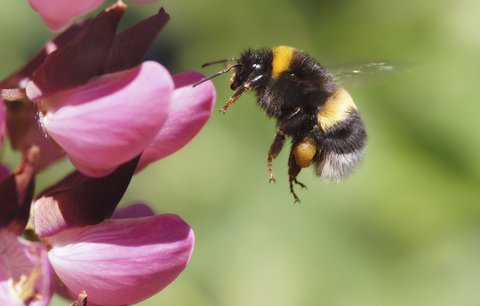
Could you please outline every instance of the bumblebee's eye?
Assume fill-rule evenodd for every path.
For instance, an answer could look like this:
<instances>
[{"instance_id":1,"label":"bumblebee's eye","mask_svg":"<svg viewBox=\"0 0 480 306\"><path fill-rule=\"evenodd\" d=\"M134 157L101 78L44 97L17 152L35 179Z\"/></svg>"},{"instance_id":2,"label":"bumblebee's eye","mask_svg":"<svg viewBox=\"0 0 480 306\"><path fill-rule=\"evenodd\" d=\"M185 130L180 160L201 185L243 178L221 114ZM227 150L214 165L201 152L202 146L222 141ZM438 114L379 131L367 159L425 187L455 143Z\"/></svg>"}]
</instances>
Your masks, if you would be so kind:
<instances>
[{"instance_id":1,"label":"bumblebee's eye","mask_svg":"<svg viewBox=\"0 0 480 306\"><path fill-rule=\"evenodd\" d=\"M286 76L288 79L295 80L299 78L299 75L296 73L292 72L288 72L287 74L286 72Z\"/></svg>"},{"instance_id":2,"label":"bumblebee's eye","mask_svg":"<svg viewBox=\"0 0 480 306\"><path fill-rule=\"evenodd\" d=\"M261 64L257 63L256 63L252 65L252 69L253 68L257 70L259 70L263 68L263 66Z\"/></svg>"}]
</instances>

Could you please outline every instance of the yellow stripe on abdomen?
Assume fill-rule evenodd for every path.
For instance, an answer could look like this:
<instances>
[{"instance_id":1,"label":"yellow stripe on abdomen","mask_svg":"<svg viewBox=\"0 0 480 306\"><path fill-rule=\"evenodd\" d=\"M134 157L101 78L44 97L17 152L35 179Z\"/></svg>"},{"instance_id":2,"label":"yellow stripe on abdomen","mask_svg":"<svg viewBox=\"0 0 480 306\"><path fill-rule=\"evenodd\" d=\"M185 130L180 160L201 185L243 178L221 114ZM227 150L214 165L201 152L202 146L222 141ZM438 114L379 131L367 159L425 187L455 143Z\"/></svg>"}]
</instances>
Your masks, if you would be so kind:
<instances>
[{"instance_id":1,"label":"yellow stripe on abdomen","mask_svg":"<svg viewBox=\"0 0 480 306\"><path fill-rule=\"evenodd\" d=\"M272 78L275 79L277 78L284 72L288 69L293 59L295 48L287 46L279 46L272 49L273 56L272 65Z\"/></svg>"},{"instance_id":2,"label":"yellow stripe on abdomen","mask_svg":"<svg viewBox=\"0 0 480 306\"><path fill-rule=\"evenodd\" d=\"M334 126L334 125L347 119L351 110L356 109L356 105L354 104L353 100L349 94L344 88L340 88L331 96L327 100L320 108L317 114L317 123L321 126L322 130L326 130Z\"/></svg>"}]
</instances>

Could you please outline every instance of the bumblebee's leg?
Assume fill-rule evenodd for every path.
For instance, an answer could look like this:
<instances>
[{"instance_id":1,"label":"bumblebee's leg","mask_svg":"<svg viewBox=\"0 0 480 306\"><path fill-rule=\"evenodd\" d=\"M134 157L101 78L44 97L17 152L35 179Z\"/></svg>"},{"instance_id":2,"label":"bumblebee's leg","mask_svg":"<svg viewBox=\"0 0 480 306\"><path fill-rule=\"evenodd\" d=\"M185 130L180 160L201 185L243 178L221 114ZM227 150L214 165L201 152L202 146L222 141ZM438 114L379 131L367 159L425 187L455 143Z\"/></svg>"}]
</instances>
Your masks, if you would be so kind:
<instances>
[{"instance_id":1,"label":"bumblebee's leg","mask_svg":"<svg viewBox=\"0 0 480 306\"><path fill-rule=\"evenodd\" d=\"M250 87L247 87L243 85L244 86L239 87L225 104L220 110L220 112L225 113L228 108L240 98L240 96Z\"/></svg>"},{"instance_id":2,"label":"bumblebee's leg","mask_svg":"<svg viewBox=\"0 0 480 306\"><path fill-rule=\"evenodd\" d=\"M267 165L269 176L269 181L271 182L275 182L275 176L273 172L272 166L272 162L274 158L276 158L282 149L285 141L285 136L282 130L278 129L275 137L270 147L268 154Z\"/></svg>"},{"instance_id":3,"label":"bumblebee's leg","mask_svg":"<svg viewBox=\"0 0 480 306\"><path fill-rule=\"evenodd\" d=\"M297 163L294 156L293 151L290 154L288 165L288 171L289 179L290 191L292 194L294 198L294 203L300 202L300 201L294 190L294 183L301 186L301 188L306 188L306 187L303 183L299 182L296 178L302 169Z\"/></svg>"},{"instance_id":4,"label":"bumblebee's leg","mask_svg":"<svg viewBox=\"0 0 480 306\"><path fill-rule=\"evenodd\" d=\"M250 90L265 76L263 75L257 75L257 76L250 78L249 78L239 87L225 104L220 110L220 112L225 113L228 108L239 99L242 94L246 91Z\"/></svg>"},{"instance_id":5,"label":"bumblebee's leg","mask_svg":"<svg viewBox=\"0 0 480 306\"><path fill-rule=\"evenodd\" d=\"M289 179L290 185L292 188L292 183L294 183L298 185L302 188L307 188L306 185L298 181L296 178L300 172L302 168L296 163L294 158L290 158L289 161ZM292 192L293 194L293 189Z\"/></svg>"},{"instance_id":6,"label":"bumblebee's leg","mask_svg":"<svg viewBox=\"0 0 480 306\"><path fill-rule=\"evenodd\" d=\"M275 182L275 176L273 172L272 166L272 162L278 155L282 149L285 141L285 129L289 128L297 115L301 112L301 108L297 108L286 117L286 118L282 120L281 124L278 126L276 135L270 147L268 154L267 165L269 176L269 182ZM258 77L251 82L258 81Z\"/></svg>"}]
</instances>

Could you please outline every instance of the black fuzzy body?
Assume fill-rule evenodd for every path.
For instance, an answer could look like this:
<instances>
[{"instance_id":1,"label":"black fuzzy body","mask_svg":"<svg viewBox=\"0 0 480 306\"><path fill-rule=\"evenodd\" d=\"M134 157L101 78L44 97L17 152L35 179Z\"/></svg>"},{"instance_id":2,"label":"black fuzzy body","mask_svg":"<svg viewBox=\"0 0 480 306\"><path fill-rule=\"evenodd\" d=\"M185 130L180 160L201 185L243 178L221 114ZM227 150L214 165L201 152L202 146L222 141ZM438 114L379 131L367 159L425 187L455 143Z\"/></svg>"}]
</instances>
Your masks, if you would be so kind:
<instances>
[{"instance_id":1,"label":"black fuzzy body","mask_svg":"<svg viewBox=\"0 0 480 306\"><path fill-rule=\"evenodd\" d=\"M295 147L313 141L316 148L316 153L311 159L317 173L320 177L332 181L338 181L351 173L363 157L366 140L366 133L364 125L359 113L351 98L345 90L338 87L334 82L331 75L318 63L311 57L300 50L284 46L270 49L249 49L242 53L235 63L235 72L231 80L231 89L236 91L227 104L231 105L245 90L253 90L257 96L257 103L268 116L277 119L277 133L268 153L268 167L271 181L275 179L271 164L283 147L286 136L291 138L292 143L289 162L289 171L290 189L296 201L299 201L293 189L293 183L303 186L296 178L304 164L300 165L295 154Z\"/></svg>"},{"instance_id":2,"label":"black fuzzy body","mask_svg":"<svg viewBox=\"0 0 480 306\"><path fill-rule=\"evenodd\" d=\"M301 51L296 49L291 66L275 80L271 76L273 55L271 49L258 49L254 50L250 49L242 53L237 62L242 65L236 71L230 88L235 89L243 83L249 76L261 74L266 76L252 87L258 98L258 104L266 113L269 117L273 117L281 121L282 118L287 116L299 107L304 111L305 115L311 114L314 118L318 108L337 88L330 74L313 59ZM251 68L256 65L262 65L258 68Z\"/></svg>"}]
</instances>

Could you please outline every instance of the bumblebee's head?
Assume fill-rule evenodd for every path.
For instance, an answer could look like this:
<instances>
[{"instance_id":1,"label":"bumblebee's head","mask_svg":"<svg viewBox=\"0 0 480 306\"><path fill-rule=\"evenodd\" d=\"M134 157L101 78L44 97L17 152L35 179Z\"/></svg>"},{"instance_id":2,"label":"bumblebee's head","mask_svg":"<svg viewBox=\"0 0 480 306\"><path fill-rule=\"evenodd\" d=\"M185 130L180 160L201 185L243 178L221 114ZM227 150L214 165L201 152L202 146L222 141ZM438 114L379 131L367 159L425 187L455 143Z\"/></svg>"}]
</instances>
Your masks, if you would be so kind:
<instances>
[{"instance_id":1,"label":"bumblebee's head","mask_svg":"<svg viewBox=\"0 0 480 306\"><path fill-rule=\"evenodd\" d=\"M231 80L231 89L234 90L242 86L248 87L254 89L268 81L272 70L272 51L268 49L257 49L253 50L251 49L242 53L240 57L215 61L204 64L202 67L220 63L232 63L227 68L203 79L193 85L196 86L206 81L228 72L234 70Z\"/></svg>"},{"instance_id":2,"label":"bumblebee's head","mask_svg":"<svg viewBox=\"0 0 480 306\"><path fill-rule=\"evenodd\" d=\"M242 53L236 63L238 66L234 68L235 71L231 79L231 89L234 90L243 85L248 84L252 89L267 81L271 73L272 53L270 50L264 49L259 49L257 50L248 50Z\"/></svg>"}]
</instances>

